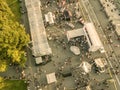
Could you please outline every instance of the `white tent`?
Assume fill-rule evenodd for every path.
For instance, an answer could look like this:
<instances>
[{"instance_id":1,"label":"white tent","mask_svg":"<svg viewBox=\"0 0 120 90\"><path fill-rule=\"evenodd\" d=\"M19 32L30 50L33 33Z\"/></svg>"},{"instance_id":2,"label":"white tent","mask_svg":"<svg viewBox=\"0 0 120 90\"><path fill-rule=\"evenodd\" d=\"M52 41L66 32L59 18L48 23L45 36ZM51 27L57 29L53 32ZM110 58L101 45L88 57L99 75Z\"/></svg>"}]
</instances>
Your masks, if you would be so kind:
<instances>
[{"instance_id":1,"label":"white tent","mask_svg":"<svg viewBox=\"0 0 120 90\"><path fill-rule=\"evenodd\" d=\"M46 75L48 84L58 81L56 79L55 73L51 73Z\"/></svg>"}]
</instances>

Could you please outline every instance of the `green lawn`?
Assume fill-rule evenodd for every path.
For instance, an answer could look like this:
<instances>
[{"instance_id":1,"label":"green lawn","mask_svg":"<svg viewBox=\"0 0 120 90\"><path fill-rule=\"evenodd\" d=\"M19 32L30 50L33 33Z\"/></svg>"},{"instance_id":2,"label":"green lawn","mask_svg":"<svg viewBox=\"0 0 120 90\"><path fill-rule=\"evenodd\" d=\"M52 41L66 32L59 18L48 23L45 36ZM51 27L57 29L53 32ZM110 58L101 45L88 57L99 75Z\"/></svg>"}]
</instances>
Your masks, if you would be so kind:
<instances>
[{"instance_id":1,"label":"green lawn","mask_svg":"<svg viewBox=\"0 0 120 90\"><path fill-rule=\"evenodd\" d=\"M21 18L20 9L20 2L17 0L6 0L6 1L8 5L11 9L12 13L13 12L15 16L13 19L16 21L20 22Z\"/></svg>"},{"instance_id":2,"label":"green lawn","mask_svg":"<svg viewBox=\"0 0 120 90\"><path fill-rule=\"evenodd\" d=\"M23 80L6 80L2 82L0 82L0 90L27 90L27 86L24 82Z\"/></svg>"}]
</instances>

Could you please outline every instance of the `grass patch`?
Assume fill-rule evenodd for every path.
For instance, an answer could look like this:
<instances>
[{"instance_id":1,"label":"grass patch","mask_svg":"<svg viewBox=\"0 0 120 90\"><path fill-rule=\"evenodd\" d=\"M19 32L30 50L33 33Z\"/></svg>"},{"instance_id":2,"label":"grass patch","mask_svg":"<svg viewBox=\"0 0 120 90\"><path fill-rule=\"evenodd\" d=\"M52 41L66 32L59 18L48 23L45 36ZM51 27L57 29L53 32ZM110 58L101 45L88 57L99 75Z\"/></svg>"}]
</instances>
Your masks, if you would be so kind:
<instances>
[{"instance_id":1,"label":"grass patch","mask_svg":"<svg viewBox=\"0 0 120 90\"><path fill-rule=\"evenodd\" d=\"M27 90L27 86L24 82L24 80L6 80L2 82L0 82L0 90Z\"/></svg>"},{"instance_id":2,"label":"grass patch","mask_svg":"<svg viewBox=\"0 0 120 90\"><path fill-rule=\"evenodd\" d=\"M13 20L20 22L21 18L20 8L20 4L18 0L6 0L6 2L15 16L14 16Z\"/></svg>"}]
</instances>

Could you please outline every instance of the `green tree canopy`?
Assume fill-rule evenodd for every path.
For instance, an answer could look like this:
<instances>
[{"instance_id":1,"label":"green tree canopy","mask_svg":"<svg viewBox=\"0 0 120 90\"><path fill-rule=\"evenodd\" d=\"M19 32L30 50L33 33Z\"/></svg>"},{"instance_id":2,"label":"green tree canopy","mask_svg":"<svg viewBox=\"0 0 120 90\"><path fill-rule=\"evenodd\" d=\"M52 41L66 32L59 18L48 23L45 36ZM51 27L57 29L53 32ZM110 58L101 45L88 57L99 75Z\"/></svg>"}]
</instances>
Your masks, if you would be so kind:
<instances>
[{"instance_id":1,"label":"green tree canopy","mask_svg":"<svg viewBox=\"0 0 120 90\"><path fill-rule=\"evenodd\" d=\"M14 16L15 17L14 15L4 0L0 0L0 64L1 62L0 67L0 71L4 71L6 68L7 65L5 64L14 63L20 64L22 65L24 64L26 60L25 56L24 47L28 44L29 40L29 36L30 35L26 34L25 29L23 26L24 25L22 25L16 21L13 20ZM5 69L3 69L4 67Z\"/></svg>"}]
</instances>

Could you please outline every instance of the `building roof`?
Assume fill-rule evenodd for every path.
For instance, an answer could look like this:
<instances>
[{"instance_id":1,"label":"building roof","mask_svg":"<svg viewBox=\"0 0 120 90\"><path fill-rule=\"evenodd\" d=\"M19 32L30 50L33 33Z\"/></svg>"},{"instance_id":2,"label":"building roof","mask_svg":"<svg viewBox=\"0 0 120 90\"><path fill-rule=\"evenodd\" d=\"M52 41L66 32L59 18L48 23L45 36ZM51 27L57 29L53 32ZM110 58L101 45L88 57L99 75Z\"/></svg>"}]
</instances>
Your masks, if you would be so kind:
<instances>
[{"instance_id":1,"label":"building roof","mask_svg":"<svg viewBox=\"0 0 120 90\"><path fill-rule=\"evenodd\" d=\"M109 1L106 2L106 0L100 0L101 4L105 7L106 14L108 15L110 20L112 20L112 24L114 25L116 29L115 29L118 36L120 36L120 18L119 11L120 10L116 9L116 5Z\"/></svg>"},{"instance_id":2,"label":"building roof","mask_svg":"<svg viewBox=\"0 0 120 90\"><path fill-rule=\"evenodd\" d=\"M100 0L101 3L104 7L106 13L109 17L110 20L117 19L119 19L120 18L119 14L119 10L117 8L116 10L116 5L109 1L106 2L106 0Z\"/></svg>"},{"instance_id":3,"label":"building roof","mask_svg":"<svg viewBox=\"0 0 120 90\"><path fill-rule=\"evenodd\" d=\"M120 20L117 20L115 18L112 22L112 24L115 26L115 30L118 36L120 36Z\"/></svg>"},{"instance_id":4,"label":"building roof","mask_svg":"<svg viewBox=\"0 0 120 90\"><path fill-rule=\"evenodd\" d=\"M36 65L37 64L39 64L43 62L42 59L42 57L39 57L35 58Z\"/></svg>"},{"instance_id":5,"label":"building roof","mask_svg":"<svg viewBox=\"0 0 120 90\"><path fill-rule=\"evenodd\" d=\"M89 46L92 46L90 45L98 47L99 48L103 47L102 43L97 32L96 31L95 27L93 23L85 23L84 29L85 35L86 35Z\"/></svg>"},{"instance_id":6,"label":"building roof","mask_svg":"<svg viewBox=\"0 0 120 90\"><path fill-rule=\"evenodd\" d=\"M51 73L46 75L48 84L58 81L56 79L55 73Z\"/></svg>"},{"instance_id":7,"label":"building roof","mask_svg":"<svg viewBox=\"0 0 120 90\"><path fill-rule=\"evenodd\" d=\"M68 41L72 38L73 38L84 35L84 32L82 28L78 29L67 31L67 37Z\"/></svg>"},{"instance_id":8,"label":"building roof","mask_svg":"<svg viewBox=\"0 0 120 90\"><path fill-rule=\"evenodd\" d=\"M55 18L53 13L51 12L47 12L49 13L45 14L45 18L46 22L49 22L49 24L54 24L54 18Z\"/></svg>"},{"instance_id":9,"label":"building roof","mask_svg":"<svg viewBox=\"0 0 120 90\"><path fill-rule=\"evenodd\" d=\"M46 34L44 25L43 21L42 16L40 5L41 5L40 0L25 0L25 2L28 14L28 17L30 29L33 47L32 49L33 51L33 55L35 56L39 56L48 55L52 53L51 48L50 48L48 43Z\"/></svg>"},{"instance_id":10,"label":"building roof","mask_svg":"<svg viewBox=\"0 0 120 90\"><path fill-rule=\"evenodd\" d=\"M96 59L95 60L95 65L96 63L97 67L101 67L101 68L105 66L107 63L105 59L103 58L98 58Z\"/></svg>"},{"instance_id":11,"label":"building roof","mask_svg":"<svg viewBox=\"0 0 120 90\"><path fill-rule=\"evenodd\" d=\"M91 66L88 62L84 61L80 64L80 68L81 66L82 68L85 72L85 73L89 73L91 70Z\"/></svg>"},{"instance_id":12,"label":"building roof","mask_svg":"<svg viewBox=\"0 0 120 90\"><path fill-rule=\"evenodd\" d=\"M120 35L120 24L117 24L116 27L116 32L119 37Z\"/></svg>"}]
</instances>

